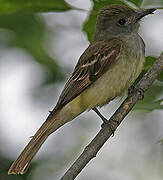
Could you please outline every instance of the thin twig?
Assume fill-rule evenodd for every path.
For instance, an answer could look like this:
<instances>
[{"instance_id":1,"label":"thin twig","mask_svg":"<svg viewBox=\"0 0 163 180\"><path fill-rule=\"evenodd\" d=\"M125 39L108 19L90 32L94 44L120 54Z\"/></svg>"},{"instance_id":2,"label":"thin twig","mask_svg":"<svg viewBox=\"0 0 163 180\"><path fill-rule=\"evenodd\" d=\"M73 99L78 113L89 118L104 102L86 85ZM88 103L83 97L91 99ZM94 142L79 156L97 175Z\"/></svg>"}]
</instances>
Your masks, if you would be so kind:
<instances>
[{"instance_id":1,"label":"thin twig","mask_svg":"<svg viewBox=\"0 0 163 180\"><path fill-rule=\"evenodd\" d=\"M78 158L62 177L61 180L73 180L83 169L89 162L92 158L96 157L96 155L101 148L104 144L109 138L112 134L112 131L107 125L102 128L101 129L95 137L90 143L84 150L82 153ZM134 93L126 98L119 108L117 110L112 116L110 119L110 121L115 130L123 120L125 117L131 110L136 103L140 98L140 91L134 91ZM163 69L163 52L160 57L156 60L151 69L147 72L136 86L136 89L140 89L144 91L145 92L152 84ZM118 120L119 124L115 122Z\"/></svg>"}]
</instances>

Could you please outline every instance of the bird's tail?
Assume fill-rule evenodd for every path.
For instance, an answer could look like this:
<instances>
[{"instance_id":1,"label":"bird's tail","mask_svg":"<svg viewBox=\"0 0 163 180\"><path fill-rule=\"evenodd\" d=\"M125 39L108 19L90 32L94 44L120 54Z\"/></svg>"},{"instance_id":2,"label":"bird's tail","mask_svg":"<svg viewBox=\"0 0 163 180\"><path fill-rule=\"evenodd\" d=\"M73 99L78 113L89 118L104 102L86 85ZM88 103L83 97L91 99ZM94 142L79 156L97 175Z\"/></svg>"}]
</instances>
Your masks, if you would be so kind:
<instances>
[{"instance_id":1,"label":"bird's tail","mask_svg":"<svg viewBox=\"0 0 163 180\"><path fill-rule=\"evenodd\" d=\"M78 110L74 114L69 108L64 107L64 108L59 111L60 112L55 112L55 110L51 113L47 119L43 124L32 138L25 148L19 156L13 163L10 168L8 172L8 174L24 174L30 165L33 158L40 148L42 144L43 144L50 134L56 130L60 127L67 122L72 120L74 118L79 114L82 112Z\"/></svg>"}]
</instances>

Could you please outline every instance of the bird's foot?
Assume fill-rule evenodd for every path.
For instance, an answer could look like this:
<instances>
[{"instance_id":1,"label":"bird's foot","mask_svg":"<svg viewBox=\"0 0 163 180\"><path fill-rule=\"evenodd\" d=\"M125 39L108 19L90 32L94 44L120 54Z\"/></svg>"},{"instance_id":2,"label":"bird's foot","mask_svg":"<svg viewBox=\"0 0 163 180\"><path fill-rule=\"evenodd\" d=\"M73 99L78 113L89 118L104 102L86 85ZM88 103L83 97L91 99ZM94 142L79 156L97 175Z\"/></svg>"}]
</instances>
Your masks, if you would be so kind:
<instances>
[{"instance_id":1,"label":"bird's foot","mask_svg":"<svg viewBox=\"0 0 163 180\"><path fill-rule=\"evenodd\" d=\"M139 94L139 98L141 101L144 97L144 90L141 88L137 88L133 85L129 87L128 92L128 96L132 96L134 94L132 93L138 92Z\"/></svg>"}]
</instances>

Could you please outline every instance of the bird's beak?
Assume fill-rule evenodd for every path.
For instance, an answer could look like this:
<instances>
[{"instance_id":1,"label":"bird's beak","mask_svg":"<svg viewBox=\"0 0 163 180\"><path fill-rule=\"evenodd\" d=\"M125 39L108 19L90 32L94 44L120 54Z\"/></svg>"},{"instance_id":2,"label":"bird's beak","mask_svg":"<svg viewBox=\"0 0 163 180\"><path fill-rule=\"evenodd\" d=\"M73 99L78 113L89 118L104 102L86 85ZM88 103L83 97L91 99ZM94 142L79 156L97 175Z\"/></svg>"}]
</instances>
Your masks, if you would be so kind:
<instances>
[{"instance_id":1,"label":"bird's beak","mask_svg":"<svg viewBox=\"0 0 163 180\"><path fill-rule=\"evenodd\" d=\"M136 13L135 22L137 22L142 18L147 15L152 14L153 14L153 12L157 9L153 8L152 9L148 9L140 11Z\"/></svg>"}]
</instances>

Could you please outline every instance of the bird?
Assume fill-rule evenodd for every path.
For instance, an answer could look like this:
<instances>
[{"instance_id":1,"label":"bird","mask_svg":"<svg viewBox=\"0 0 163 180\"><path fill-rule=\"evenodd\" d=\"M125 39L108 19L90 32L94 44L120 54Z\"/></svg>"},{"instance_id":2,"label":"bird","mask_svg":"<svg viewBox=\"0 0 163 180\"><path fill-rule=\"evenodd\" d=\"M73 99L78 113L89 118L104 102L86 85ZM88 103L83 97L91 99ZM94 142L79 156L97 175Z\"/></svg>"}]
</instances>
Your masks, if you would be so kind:
<instances>
[{"instance_id":1,"label":"bird","mask_svg":"<svg viewBox=\"0 0 163 180\"><path fill-rule=\"evenodd\" d=\"M92 110L98 114L102 120L104 124L110 122L100 113L101 112L97 109L107 104L115 98L122 95L134 82L142 71L145 61L145 43L138 33L139 21L145 16L153 13L156 9L153 8L149 9L141 9L137 10L125 5L114 4L101 9L97 18L95 29L94 40L88 47L80 57L70 77L65 85L56 105L51 112L45 121L21 153L8 170L8 174L24 174L30 165L32 160L42 145L52 133L62 126L66 123L71 121L85 111Z\"/></svg>"}]
</instances>

